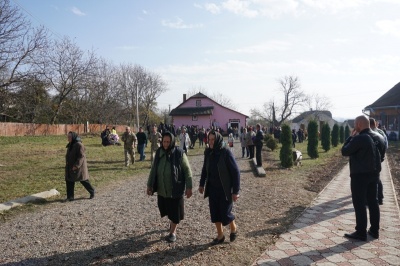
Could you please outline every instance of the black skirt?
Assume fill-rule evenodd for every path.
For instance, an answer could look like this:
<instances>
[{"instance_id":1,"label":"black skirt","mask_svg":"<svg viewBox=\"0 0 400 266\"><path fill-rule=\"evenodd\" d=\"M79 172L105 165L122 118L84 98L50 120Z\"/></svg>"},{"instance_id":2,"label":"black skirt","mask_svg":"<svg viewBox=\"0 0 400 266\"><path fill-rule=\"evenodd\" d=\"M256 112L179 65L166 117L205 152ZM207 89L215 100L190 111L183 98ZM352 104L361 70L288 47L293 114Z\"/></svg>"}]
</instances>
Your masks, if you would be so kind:
<instances>
[{"instance_id":1,"label":"black skirt","mask_svg":"<svg viewBox=\"0 0 400 266\"><path fill-rule=\"evenodd\" d=\"M184 219L184 201L183 197L177 198L165 198L161 196L157 195L157 202L161 217L168 216L168 219L172 221L174 223L178 225L180 221Z\"/></svg>"},{"instance_id":2,"label":"black skirt","mask_svg":"<svg viewBox=\"0 0 400 266\"><path fill-rule=\"evenodd\" d=\"M231 223L235 218L234 214L232 212L233 207L233 203L227 200L223 189L222 186L216 187L210 186L209 189L209 205L211 218L211 222L213 223L220 222L225 226Z\"/></svg>"}]
</instances>

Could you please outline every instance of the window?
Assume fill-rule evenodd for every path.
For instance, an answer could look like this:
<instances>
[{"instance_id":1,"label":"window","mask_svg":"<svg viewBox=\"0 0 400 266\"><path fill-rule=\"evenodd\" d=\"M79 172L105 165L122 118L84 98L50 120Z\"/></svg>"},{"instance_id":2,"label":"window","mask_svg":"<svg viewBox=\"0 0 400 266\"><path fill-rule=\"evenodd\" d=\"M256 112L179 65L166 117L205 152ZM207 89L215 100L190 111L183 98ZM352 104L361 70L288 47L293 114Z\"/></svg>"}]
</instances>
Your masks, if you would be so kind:
<instances>
[{"instance_id":1,"label":"window","mask_svg":"<svg viewBox=\"0 0 400 266\"><path fill-rule=\"evenodd\" d=\"M196 100L196 107L201 107L202 105L201 104L201 100Z\"/></svg>"},{"instance_id":2,"label":"window","mask_svg":"<svg viewBox=\"0 0 400 266\"><path fill-rule=\"evenodd\" d=\"M198 119L199 118L195 115L192 116L192 121L197 121Z\"/></svg>"}]
</instances>

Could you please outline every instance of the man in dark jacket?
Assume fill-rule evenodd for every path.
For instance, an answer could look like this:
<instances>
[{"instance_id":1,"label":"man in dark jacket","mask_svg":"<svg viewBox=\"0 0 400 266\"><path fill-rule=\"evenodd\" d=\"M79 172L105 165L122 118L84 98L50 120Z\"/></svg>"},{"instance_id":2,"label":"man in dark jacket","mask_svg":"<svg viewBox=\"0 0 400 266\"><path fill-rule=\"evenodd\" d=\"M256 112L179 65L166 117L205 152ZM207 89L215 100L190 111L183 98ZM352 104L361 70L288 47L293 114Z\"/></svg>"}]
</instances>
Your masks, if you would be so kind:
<instances>
[{"instance_id":1,"label":"man in dark jacket","mask_svg":"<svg viewBox=\"0 0 400 266\"><path fill-rule=\"evenodd\" d=\"M262 125L258 124L256 126L256 135L254 144L256 149L256 162L258 167L261 167L262 165L262 156L263 138L263 131L261 130L261 126Z\"/></svg>"},{"instance_id":2,"label":"man in dark jacket","mask_svg":"<svg viewBox=\"0 0 400 266\"><path fill-rule=\"evenodd\" d=\"M378 136L373 137L376 144L378 144L377 146L380 152L381 158L381 162L383 162L385 158L385 154L388 147L388 142L386 136L383 131L377 128L376 126L376 122L374 118L370 118L370 127L374 135L378 135L376 133L380 134L381 138ZM383 186L380 178L379 176L378 185L378 201L379 205L383 205L383 197L384 199L383 192Z\"/></svg>"},{"instance_id":3,"label":"man in dark jacket","mask_svg":"<svg viewBox=\"0 0 400 266\"><path fill-rule=\"evenodd\" d=\"M345 233L345 237L359 240L366 241L367 237L367 215L366 202L369 210L371 227L368 231L368 234L375 238L379 238L379 234L380 212L377 197L377 187L381 165L381 160L379 151L373 140L368 118L364 116L360 116L355 119L354 128L350 137L345 142L342 148L342 156L350 156L350 168L351 186L352 200L355 211L356 221L356 232L349 234Z\"/></svg>"},{"instance_id":4,"label":"man in dark jacket","mask_svg":"<svg viewBox=\"0 0 400 266\"><path fill-rule=\"evenodd\" d=\"M145 147L147 144L147 136L145 132L143 132L143 128L141 127L140 126L139 131L136 135L137 139L137 148L138 152L140 155L140 161L144 161L146 156L145 155L144 153Z\"/></svg>"}]
</instances>

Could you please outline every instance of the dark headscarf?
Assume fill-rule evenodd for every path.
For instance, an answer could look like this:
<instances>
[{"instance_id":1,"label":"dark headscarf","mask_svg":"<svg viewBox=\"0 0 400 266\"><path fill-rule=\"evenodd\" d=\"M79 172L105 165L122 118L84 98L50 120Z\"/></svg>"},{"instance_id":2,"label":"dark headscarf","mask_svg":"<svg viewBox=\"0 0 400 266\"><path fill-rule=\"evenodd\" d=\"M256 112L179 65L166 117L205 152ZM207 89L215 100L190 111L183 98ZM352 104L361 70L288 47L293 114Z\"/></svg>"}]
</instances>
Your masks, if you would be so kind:
<instances>
[{"instance_id":1,"label":"dark headscarf","mask_svg":"<svg viewBox=\"0 0 400 266\"><path fill-rule=\"evenodd\" d=\"M68 143L66 147L66 148L70 148L69 149L73 146L74 143L81 142L81 139L76 132L73 132L71 131L67 134L71 134L72 138L71 142Z\"/></svg>"},{"instance_id":2,"label":"dark headscarf","mask_svg":"<svg viewBox=\"0 0 400 266\"><path fill-rule=\"evenodd\" d=\"M161 143L162 150L163 149L167 152L165 153L170 153L175 146L175 139L174 135L170 132L168 131L166 131L162 133L162 140L165 136L169 136L171 140L170 144L167 149L164 149L164 147Z\"/></svg>"},{"instance_id":3,"label":"dark headscarf","mask_svg":"<svg viewBox=\"0 0 400 266\"><path fill-rule=\"evenodd\" d=\"M218 132L214 130L213 130L209 133L208 137L211 134L215 135L215 139L214 143L213 148L209 148L207 149L214 150L219 150L224 147L224 145L223 136Z\"/></svg>"}]
</instances>

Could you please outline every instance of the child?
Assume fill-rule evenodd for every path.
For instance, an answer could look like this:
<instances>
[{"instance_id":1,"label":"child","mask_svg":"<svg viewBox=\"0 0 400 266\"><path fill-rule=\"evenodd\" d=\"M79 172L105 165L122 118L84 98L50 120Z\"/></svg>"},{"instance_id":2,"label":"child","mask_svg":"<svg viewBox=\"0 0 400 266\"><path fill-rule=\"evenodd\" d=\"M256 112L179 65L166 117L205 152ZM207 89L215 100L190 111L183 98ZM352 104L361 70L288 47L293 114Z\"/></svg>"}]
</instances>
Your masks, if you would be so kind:
<instances>
[{"instance_id":1,"label":"child","mask_svg":"<svg viewBox=\"0 0 400 266\"><path fill-rule=\"evenodd\" d=\"M228 146L229 146L231 151L233 152L234 150L233 146L234 138L232 133L230 133L228 137Z\"/></svg>"}]
</instances>

